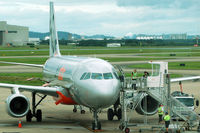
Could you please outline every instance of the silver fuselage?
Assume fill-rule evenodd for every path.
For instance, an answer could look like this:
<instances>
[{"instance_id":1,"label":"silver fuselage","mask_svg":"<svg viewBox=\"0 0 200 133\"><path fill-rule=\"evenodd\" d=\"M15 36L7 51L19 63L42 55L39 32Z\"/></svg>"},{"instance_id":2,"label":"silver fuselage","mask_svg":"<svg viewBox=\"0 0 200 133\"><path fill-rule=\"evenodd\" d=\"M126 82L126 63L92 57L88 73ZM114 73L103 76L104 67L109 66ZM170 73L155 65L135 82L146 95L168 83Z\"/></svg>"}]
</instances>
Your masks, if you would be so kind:
<instances>
[{"instance_id":1,"label":"silver fuselage","mask_svg":"<svg viewBox=\"0 0 200 133\"><path fill-rule=\"evenodd\" d=\"M70 97L77 103L88 107L94 109L106 108L115 103L119 96L120 88L120 82L117 76L116 77L116 72L113 66L109 63L101 59L93 58L82 57L68 56L56 56L48 59L45 64L43 69L44 79L45 81L49 82L51 86L57 86L62 88L62 92L66 97ZM88 78L84 78L84 76L87 77Z\"/></svg>"}]
</instances>

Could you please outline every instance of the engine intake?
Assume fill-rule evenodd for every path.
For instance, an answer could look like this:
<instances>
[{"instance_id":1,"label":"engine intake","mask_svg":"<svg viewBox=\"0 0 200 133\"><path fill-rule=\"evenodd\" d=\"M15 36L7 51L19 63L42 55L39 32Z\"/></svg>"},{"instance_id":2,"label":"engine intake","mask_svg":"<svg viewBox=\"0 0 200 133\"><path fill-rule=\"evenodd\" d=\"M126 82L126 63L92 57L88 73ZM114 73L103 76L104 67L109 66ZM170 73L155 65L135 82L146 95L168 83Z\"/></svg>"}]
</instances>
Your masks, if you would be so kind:
<instances>
[{"instance_id":1,"label":"engine intake","mask_svg":"<svg viewBox=\"0 0 200 133\"><path fill-rule=\"evenodd\" d=\"M145 96L141 99L143 100L141 100L136 108L136 112L142 115L155 115L153 114L157 113L158 105L159 107L159 102L150 96L148 95ZM144 104L147 103L146 105Z\"/></svg>"},{"instance_id":2,"label":"engine intake","mask_svg":"<svg viewBox=\"0 0 200 133\"><path fill-rule=\"evenodd\" d=\"M6 101L6 108L9 115L13 117L21 117L25 116L28 112L29 111L30 105L28 98L27 99L24 95L18 94L13 94L9 96Z\"/></svg>"}]
</instances>

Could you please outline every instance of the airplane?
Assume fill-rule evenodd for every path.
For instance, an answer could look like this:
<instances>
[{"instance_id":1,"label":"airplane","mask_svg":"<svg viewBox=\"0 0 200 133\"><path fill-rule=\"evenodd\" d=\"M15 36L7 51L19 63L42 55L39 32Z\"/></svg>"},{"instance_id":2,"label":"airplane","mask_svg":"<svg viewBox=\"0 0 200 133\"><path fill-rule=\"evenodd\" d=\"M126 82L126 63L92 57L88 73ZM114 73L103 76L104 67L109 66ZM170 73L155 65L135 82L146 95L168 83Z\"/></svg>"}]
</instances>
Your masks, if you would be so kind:
<instances>
[{"instance_id":1,"label":"airplane","mask_svg":"<svg viewBox=\"0 0 200 133\"><path fill-rule=\"evenodd\" d=\"M12 93L6 100L6 108L9 115L13 117L20 118L26 116L26 121L31 122L34 116L38 122L42 122L42 112L39 108L37 111L37 107L47 95L53 97L56 105L60 104L69 105L82 105L89 108L93 112L93 116L92 129L94 130L98 129L99 131L101 128L101 124L98 118L98 113L104 108L111 107L109 106L114 105L114 112L112 109L108 109L108 120L112 120L114 115L117 115L119 120L121 116L121 111L120 107L117 111L117 106L119 103L119 98L121 86L121 82L116 70L110 63L106 61L101 59L88 57L66 56L62 56L59 49L59 45L57 33L55 23L54 6L53 2L50 2L50 26L49 24L50 33L49 48L50 46L49 57L44 65L22 63L12 62L8 62L0 61L0 63L4 63L36 67L43 68L43 79L46 83L41 86L35 86L12 84L0 83L0 87L10 88ZM140 114L146 114L153 115L157 110L158 103L155 99L149 98L152 104L154 104L150 106L149 112L145 111L141 106L138 106L136 111ZM29 99L22 94L21 91L28 91L32 93L32 111L30 108L30 103ZM199 79L200 75L196 77L172 79L171 82L176 82L186 80L190 80ZM36 93L45 94L37 104L36 102Z\"/></svg>"},{"instance_id":2,"label":"airplane","mask_svg":"<svg viewBox=\"0 0 200 133\"><path fill-rule=\"evenodd\" d=\"M12 64L37 67L43 68L43 80L47 82L42 86L33 86L13 84L0 83L1 87L11 88L12 94L6 99L7 110L8 114L12 116L17 118L26 116L26 120L29 122L31 121L32 117L36 117L38 122L42 121L42 110L36 110L37 107L44 98L48 95L53 96L56 105L60 104L71 105L82 105L90 108L93 113L94 122L92 122L92 130L101 129L101 124L98 119L98 112L103 108L109 107L114 104L117 100L119 96L121 84L117 73L115 69L111 64L104 60L96 58L83 57L69 56L62 56L59 49L59 45L57 33L55 23L54 6L53 2L50 2L50 38L49 42L50 46L49 58L44 65L30 64L22 63L8 62L7 63ZM32 92L32 112L30 109L30 103L28 98L21 94L21 91L27 91ZM39 93L44 94L40 101L36 104L36 94ZM6 62L0 62L5 64Z\"/></svg>"}]
</instances>

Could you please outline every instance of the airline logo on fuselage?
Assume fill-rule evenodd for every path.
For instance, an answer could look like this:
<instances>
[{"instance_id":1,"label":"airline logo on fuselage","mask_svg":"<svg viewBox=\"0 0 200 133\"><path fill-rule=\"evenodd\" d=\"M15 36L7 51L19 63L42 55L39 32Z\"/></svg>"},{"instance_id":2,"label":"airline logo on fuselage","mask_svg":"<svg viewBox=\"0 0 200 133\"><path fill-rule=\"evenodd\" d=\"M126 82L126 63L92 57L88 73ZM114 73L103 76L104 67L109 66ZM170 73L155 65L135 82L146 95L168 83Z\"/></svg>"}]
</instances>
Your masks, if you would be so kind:
<instances>
[{"instance_id":1,"label":"airline logo on fuselage","mask_svg":"<svg viewBox=\"0 0 200 133\"><path fill-rule=\"evenodd\" d=\"M63 80L63 75L66 70L63 66L62 68L60 68L58 76L58 80Z\"/></svg>"}]
</instances>

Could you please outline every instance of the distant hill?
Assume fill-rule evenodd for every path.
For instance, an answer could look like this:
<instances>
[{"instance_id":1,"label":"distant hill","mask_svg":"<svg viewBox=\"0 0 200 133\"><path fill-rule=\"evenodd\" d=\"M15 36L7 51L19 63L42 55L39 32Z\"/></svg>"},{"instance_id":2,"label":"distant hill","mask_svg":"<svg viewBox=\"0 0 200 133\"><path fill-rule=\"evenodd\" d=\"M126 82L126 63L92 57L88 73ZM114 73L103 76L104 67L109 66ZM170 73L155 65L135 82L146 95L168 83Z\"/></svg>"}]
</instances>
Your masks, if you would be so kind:
<instances>
[{"instance_id":1,"label":"distant hill","mask_svg":"<svg viewBox=\"0 0 200 133\"><path fill-rule=\"evenodd\" d=\"M82 35L82 36L77 34L73 34L68 32L58 31L58 36L59 40L67 40L70 33L74 39L79 39L83 38L88 39L98 39L111 38L115 38L111 36L99 35L94 35L90 36ZM49 32L44 33L38 32L29 31L29 38L41 38L39 39L44 40L46 36L49 36Z\"/></svg>"},{"instance_id":2,"label":"distant hill","mask_svg":"<svg viewBox=\"0 0 200 133\"><path fill-rule=\"evenodd\" d=\"M49 31L48 33L44 33L36 32L29 31L29 38L41 38L39 39L44 40L45 37L48 36L49 36Z\"/></svg>"}]
</instances>

